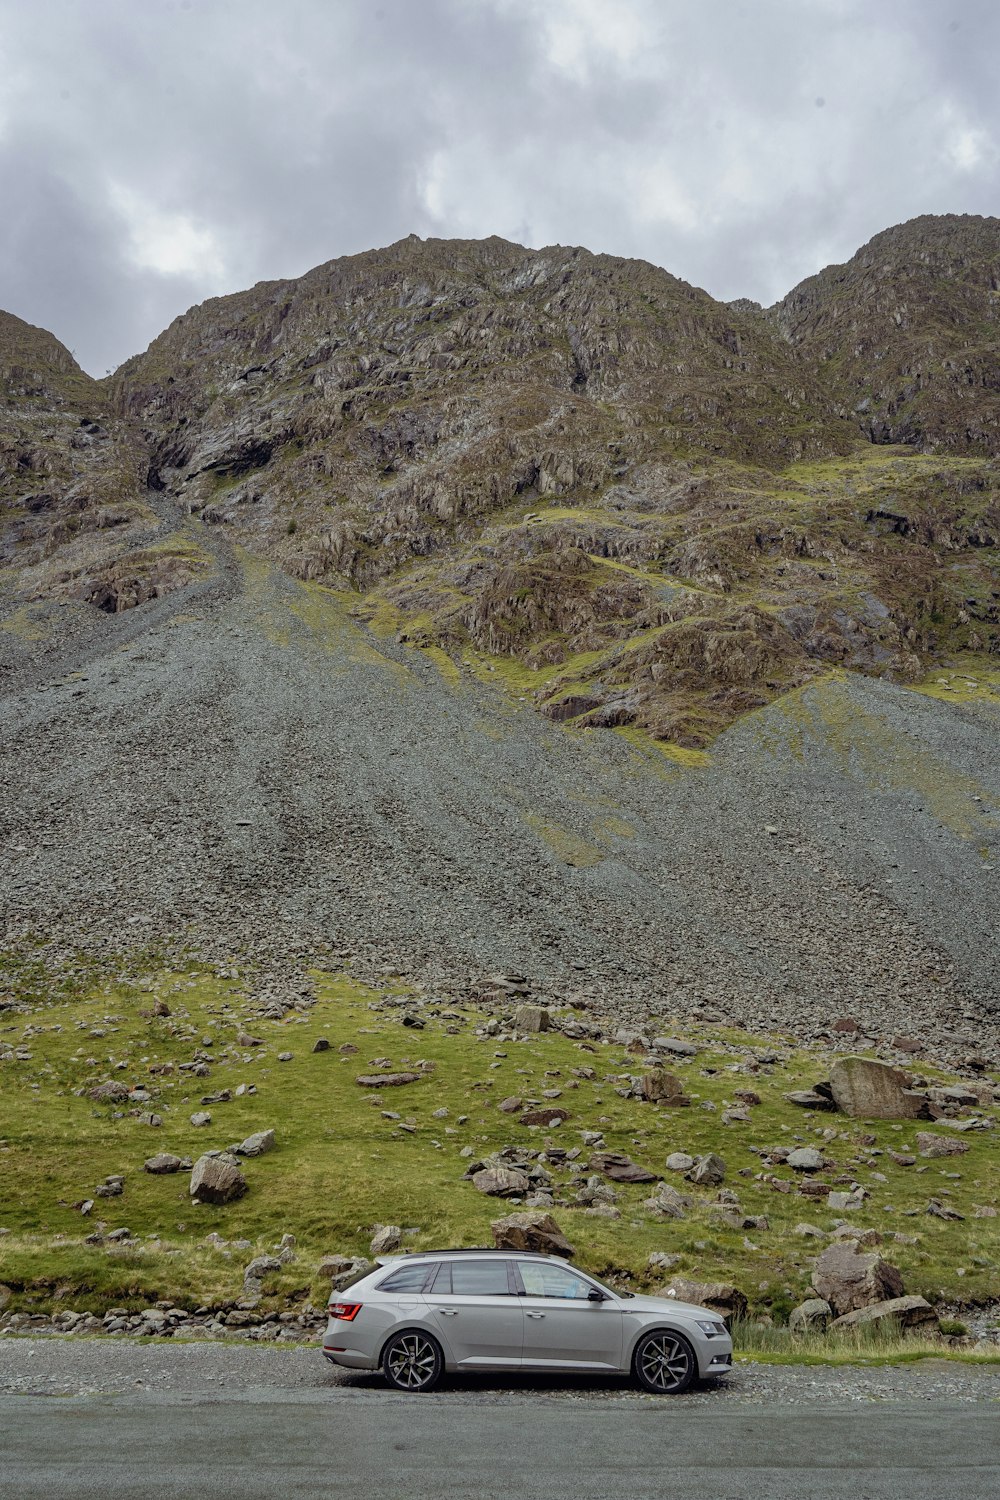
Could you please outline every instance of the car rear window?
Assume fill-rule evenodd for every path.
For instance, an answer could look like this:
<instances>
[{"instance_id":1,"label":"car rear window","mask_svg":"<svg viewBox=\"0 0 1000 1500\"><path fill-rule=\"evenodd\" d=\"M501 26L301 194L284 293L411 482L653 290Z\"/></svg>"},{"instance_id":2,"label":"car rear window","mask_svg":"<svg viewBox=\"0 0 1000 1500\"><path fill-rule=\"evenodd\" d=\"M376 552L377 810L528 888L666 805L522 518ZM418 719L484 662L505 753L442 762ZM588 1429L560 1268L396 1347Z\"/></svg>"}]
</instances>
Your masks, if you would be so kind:
<instances>
[{"instance_id":1,"label":"car rear window","mask_svg":"<svg viewBox=\"0 0 1000 1500\"><path fill-rule=\"evenodd\" d=\"M424 1261L397 1267L384 1279L376 1284L379 1291L403 1292L418 1292L422 1290L435 1264Z\"/></svg>"},{"instance_id":2,"label":"car rear window","mask_svg":"<svg viewBox=\"0 0 1000 1500\"><path fill-rule=\"evenodd\" d=\"M510 1296L506 1262L501 1260L457 1260L453 1262L443 1262L433 1285L433 1293L437 1295Z\"/></svg>"}]
</instances>

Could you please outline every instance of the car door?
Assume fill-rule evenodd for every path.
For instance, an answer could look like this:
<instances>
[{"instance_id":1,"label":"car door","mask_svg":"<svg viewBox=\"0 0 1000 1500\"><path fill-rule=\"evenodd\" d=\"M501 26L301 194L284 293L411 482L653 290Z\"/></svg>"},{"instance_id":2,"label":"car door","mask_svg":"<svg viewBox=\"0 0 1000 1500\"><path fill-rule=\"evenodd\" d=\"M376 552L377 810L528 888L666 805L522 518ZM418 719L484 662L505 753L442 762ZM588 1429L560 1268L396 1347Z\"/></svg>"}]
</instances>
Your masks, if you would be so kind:
<instances>
[{"instance_id":1,"label":"car door","mask_svg":"<svg viewBox=\"0 0 1000 1500\"><path fill-rule=\"evenodd\" d=\"M442 1262L426 1298L429 1323L438 1329L450 1363L465 1368L515 1368L520 1366L524 1322L521 1302L509 1263L501 1258L463 1258Z\"/></svg>"},{"instance_id":2,"label":"car door","mask_svg":"<svg viewBox=\"0 0 1000 1500\"><path fill-rule=\"evenodd\" d=\"M589 1294L599 1289L567 1267L542 1261L523 1261L516 1262L516 1271L523 1289L521 1300L524 1314L523 1365L538 1368L553 1366L600 1370L619 1370L621 1365L623 1333L623 1313L617 1299L606 1295L602 1300L590 1300Z\"/></svg>"}]
</instances>

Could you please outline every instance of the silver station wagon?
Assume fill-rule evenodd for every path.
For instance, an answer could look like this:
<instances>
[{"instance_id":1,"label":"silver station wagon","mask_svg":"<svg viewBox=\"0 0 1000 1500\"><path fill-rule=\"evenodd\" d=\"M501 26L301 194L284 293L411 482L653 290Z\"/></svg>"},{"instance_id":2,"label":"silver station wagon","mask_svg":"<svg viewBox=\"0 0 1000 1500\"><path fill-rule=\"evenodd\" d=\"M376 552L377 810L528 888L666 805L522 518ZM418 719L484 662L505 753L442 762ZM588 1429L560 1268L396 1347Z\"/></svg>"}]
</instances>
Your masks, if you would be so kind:
<instances>
[{"instance_id":1,"label":"silver station wagon","mask_svg":"<svg viewBox=\"0 0 1000 1500\"><path fill-rule=\"evenodd\" d=\"M507 1371L604 1373L631 1377L645 1390L659 1395L684 1393L697 1379L721 1376L732 1368L732 1344L724 1322L704 1308L669 1299L615 1292L561 1259L539 1254L481 1250L418 1253L384 1259L332 1298L322 1352L333 1363L357 1370L381 1370L391 1387L414 1394L433 1390L445 1371Z\"/></svg>"}]
</instances>

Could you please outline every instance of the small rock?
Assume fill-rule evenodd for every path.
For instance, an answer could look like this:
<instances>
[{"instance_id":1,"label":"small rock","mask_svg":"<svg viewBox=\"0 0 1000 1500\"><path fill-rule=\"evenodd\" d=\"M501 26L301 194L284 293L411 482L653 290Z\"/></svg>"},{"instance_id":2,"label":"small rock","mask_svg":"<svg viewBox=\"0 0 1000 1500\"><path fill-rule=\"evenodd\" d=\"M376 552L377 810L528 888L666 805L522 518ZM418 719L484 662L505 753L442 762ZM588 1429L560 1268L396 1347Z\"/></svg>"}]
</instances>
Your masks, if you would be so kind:
<instances>
[{"instance_id":1,"label":"small rock","mask_svg":"<svg viewBox=\"0 0 1000 1500\"><path fill-rule=\"evenodd\" d=\"M276 1141L275 1131L273 1128L251 1134L236 1148L237 1154L246 1157L255 1157L266 1153L274 1148Z\"/></svg>"},{"instance_id":2,"label":"small rock","mask_svg":"<svg viewBox=\"0 0 1000 1500\"><path fill-rule=\"evenodd\" d=\"M179 1156L169 1153L160 1153L147 1159L144 1163L144 1171L153 1174L167 1174L174 1173L191 1166L190 1162Z\"/></svg>"},{"instance_id":3,"label":"small rock","mask_svg":"<svg viewBox=\"0 0 1000 1500\"><path fill-rule=\"evenodd\" d=\"M197 1111L190 1116L190 1122L192 1126L199 1127L206 1127L211 1124L212 1116L210 1112L206 1111Z\"/></svg>"},{"instance_id":4,"label":"small rock","mask_svg":"<svg viewBox=\"0 0 1000 1500\"><path fill-rule=\"evenodd\" d=\"M324 1052L330 1050L330 1043L328 1039L324 1037L318 1037L311 1050L314 1054Z\"/></svg>"},{"instance_id":5,"label":"small rock","mask_svg":"<svg viewBox=\"0 0 1000 1500\"><path fill-rule=\"evenodd\" d=\"M667 1169L672 1171L687 1172L695 1165L695 1159L686 1153L682 1152L673 1152L667 1157L665 1165Z\"/></svg>"},{"instance_id":6,"label":"small rock","mask_svg":"<svg viewBox=\"0 0 1000 1500\"><path fill-rule=\"evenodd\" d=\"M422 1075L414 1072L395 1072L373 1075L362 1075L357 1077L355 1081L357 1085L367 1088L381 1088L402 1086L419 1081Z\"/></svg>"}]
</instances>

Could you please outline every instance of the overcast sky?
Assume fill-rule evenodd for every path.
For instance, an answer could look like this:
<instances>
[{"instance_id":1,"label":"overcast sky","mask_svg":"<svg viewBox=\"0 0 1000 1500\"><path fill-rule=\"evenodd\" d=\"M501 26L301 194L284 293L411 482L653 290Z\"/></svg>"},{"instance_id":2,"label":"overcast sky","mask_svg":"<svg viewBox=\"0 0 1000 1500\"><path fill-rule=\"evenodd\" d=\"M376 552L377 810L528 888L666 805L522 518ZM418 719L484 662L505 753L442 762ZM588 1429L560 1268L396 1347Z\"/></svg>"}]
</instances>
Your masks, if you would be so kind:
<instances>
[{"instance_id":1,"label":"overcast sky","mask_svg":"<svg viewBox=\"0 0 1000 1500\"><path fill-rule=\"evenodd\" d=\"M0 0L0 306L54 331L96 375L145 346L174 316L195 302L406 236L505 236L535 247L556 242L650 260L726 299L746 294L768 304L825 263L847 259L875 231L923 212L998 213L1000 6L993 0L267 0Z\"/></svg>"}]
</instances>

